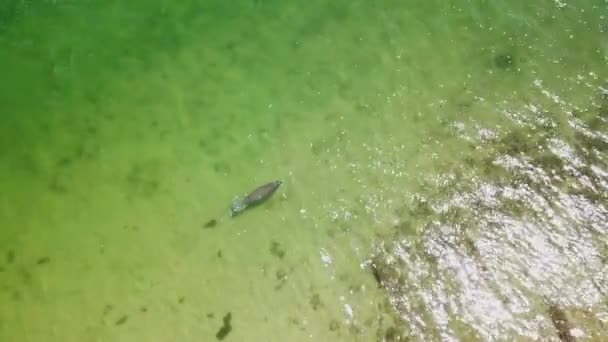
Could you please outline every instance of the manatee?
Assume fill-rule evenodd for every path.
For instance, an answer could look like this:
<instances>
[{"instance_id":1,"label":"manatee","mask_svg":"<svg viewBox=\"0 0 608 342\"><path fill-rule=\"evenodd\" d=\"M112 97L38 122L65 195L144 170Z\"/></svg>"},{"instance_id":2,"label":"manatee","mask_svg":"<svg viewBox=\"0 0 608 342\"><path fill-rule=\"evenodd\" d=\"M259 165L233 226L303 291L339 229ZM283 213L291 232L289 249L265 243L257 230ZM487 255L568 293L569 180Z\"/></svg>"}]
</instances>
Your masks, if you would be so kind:
<instances>
[{"instance_id":1,"label":"manatee","mask_svg":"<svg viewBox=\"0 0 608 342\"><path fill-rule=\"evenodd\" d=\"M233 217L243 212L244 210L262 203L272 196L272 195L279 187L283 183L280 179L276 181L273 181L263 185L255 189L242 199L236 198L233 201L230 210L230 216Z\"/></svg>"}]
</instances>

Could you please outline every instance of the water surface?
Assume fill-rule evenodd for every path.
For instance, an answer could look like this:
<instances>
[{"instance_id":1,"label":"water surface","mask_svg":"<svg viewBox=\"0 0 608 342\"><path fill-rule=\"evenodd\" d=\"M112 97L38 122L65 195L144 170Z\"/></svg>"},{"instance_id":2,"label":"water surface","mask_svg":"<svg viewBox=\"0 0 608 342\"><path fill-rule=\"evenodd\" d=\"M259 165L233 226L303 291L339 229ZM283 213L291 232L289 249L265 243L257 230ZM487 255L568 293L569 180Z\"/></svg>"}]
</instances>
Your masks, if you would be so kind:
<instances>
[{"instance_id":1,"label":"water surface","mask_svg":"<svg viewBox=\"0 0 608 342\"><path fill-rule=\"evenodd\" d=\"M307 341L376 341L601 340L608 318L607 171L608 121L608 5L601 1L331 1L241 1L229 4L221 1L20 1L6 0L0 4L0 110L2 117L0 132L0 339L4 341ZM225 217L232 198L276 178L285 182L270 201L232 220ZM203 227L213 217L220 222L213 228Z\"/></svg>"}]
</instances>

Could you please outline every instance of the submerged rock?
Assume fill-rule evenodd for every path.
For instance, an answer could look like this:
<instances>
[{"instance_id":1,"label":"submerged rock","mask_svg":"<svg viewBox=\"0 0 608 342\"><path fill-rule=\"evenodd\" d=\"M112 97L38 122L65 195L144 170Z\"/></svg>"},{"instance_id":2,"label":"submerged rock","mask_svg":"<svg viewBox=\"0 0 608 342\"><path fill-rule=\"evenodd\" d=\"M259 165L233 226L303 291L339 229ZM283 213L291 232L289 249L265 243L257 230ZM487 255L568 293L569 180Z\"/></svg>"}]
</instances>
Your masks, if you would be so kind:
<instances>
[{"instance_id":1,"label":"submerged rock","mask_svg":"<svg viewBox=\"0 0 608 342\"><path fill-rule=\"evenodd\" d=\"M572 326L565 312L557 305L553 303L549 303L548 313L555 328L559 339L563 342L574 342L575 340L574 336L571 333Z\"/></svg>"},{"instance_id":2,"label":"submerged rock","mask_svg":"<svg viewBox=\"0 0 608 342\"><path fill-rule=\"evenodd\" d=\"M231 322L232 318L232 316L230 312L223 317L223 324L216 334L216 339L221 340L225 339L227 335L233 330Z\"/></svg>"},{"instance_id":3,"label":"submerged rock","mask_svg":"<svg viewBox=\"0 0 608 342\"><path fill-rule=\"evenodd\" d=\"M507 70L512 68L515 67L515 60L512 54L506 53L502 54L499 54L494 57L494 66L502 70Z\"/></svg>"}]
</instances>

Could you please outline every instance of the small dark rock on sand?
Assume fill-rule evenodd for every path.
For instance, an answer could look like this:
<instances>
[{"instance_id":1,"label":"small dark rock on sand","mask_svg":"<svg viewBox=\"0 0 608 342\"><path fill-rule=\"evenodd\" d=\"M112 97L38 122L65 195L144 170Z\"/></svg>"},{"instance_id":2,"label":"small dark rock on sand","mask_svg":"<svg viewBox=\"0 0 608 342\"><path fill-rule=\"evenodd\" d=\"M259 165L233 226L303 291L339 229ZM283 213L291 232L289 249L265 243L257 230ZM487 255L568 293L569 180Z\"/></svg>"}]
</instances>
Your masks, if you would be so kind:
<instances>
[{"instance_id":1,"label":"small dark rock on sand","mask_svg":"<svg viewBox=\"0 0 608 342\"><path fill-rule=\"evenodd\" d=\"M232 317L230 312L223 317L223 324L222 326L216 334L216 338L219 340L223 340L232 330L232 328L231 321Z\"/></svg>"},{"instance_id":2,"label":"small dark rock on sand","mask_svg":"<svg viewBox=\"0 0 608 342\"><path fill-rule=\"evenodd\" d=\"M510 54L499 54L494 57L494 64L498 69L507 70L515 66L515 62L513 56Z\"/></svg>"},{"instance_id":3,"label":"small dark rock on sand","mask_svg":"<svg viewBox=\"0 0 608 342\"><path fill-rule=\"evenodd\" d=\"M50 262L50 258L48 257L41 257L43 258L39 258L36 263L39 265L41 265L46 264Z\"/></svg>"},{"instance_id":4,"label":"small dark rock on sand","mask_svg":"<svg viewBox=\"0 0 608 342\"><path fill-rule=\"evenodd\" d=\"M115 322L115 325L123 325L128 320L128 316L126 315L125 315L121 317Z\"/></svg>"},{"instance_id":5,"label":"small dark rock on sand","mask_svg":"<svg viewBox=\"0 0 608 342\"><path fill-rule=\"evenodd\" d=\"M215 219L211 219L205 223L203 227L207 229L216 227L217 223L217 220Z\"/></svg>"},{"instance_id":6,"label":"small dark rock on sand","mask_svg":"<svg viewBox=\"0 0 608 342\"><path fill-rule=\"evenodd\" d=\"M9 264L13 263L15 259L15 254L13 250L9 250L6 255L6 263Z\"/></svg>"}]
</instances>

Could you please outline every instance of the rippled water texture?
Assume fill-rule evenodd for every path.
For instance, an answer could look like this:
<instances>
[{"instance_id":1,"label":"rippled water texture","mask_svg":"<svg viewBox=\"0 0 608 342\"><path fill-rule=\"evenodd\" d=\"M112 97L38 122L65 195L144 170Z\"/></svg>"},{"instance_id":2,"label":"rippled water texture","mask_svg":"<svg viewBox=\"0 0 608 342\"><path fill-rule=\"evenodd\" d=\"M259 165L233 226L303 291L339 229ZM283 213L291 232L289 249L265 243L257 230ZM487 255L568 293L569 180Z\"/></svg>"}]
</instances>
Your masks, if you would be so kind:
<instances>
[{"instance_id":1,"label":"rippled water texture","mask_svg":"<svg viewBox=\"0 0 608 342\"><path fill-rule=\"evenodd\" d=\"M605 89L601 89L585 110L558 100L556 105L542 106L526 102L514 107L514 100L501 112L513 123L509 128L481 127L474 123L454 122L454 132L470 145L470 152L463 155L462 163L439 176L428 177L426 188L436 189L437 193L430 195L424 190L412 197L394 235L378 245L376 255L370 262L378 280L389 296L389 301L405 324L401 336L415 335L430 340L467 338L484 340L525 337L536 340L562 333L561 340L570 340L576 336L601 340L605 334L608 275L606 265L607 204L608 184L605 154L608 138L605 132L608 105ZM423 224L408 221L424 216ZM550 93L539 85L539 92ZM564 324L555 321L568 320Z\"/></svg>"},{"instance_id":2,"label":"rippled water texture","mask_svg":"<svg viewBox=\"0 0 608 342\"><path fill-rule=\"evenodd\" d=\"M68 1L0 0L0 313L0 341L39 342L140 341L605 341L608 329L608 4L604 1L236 1ZM267 201L230 218L229 209L234 199L272 180L284 181Z\"/></svg>"}]
</instances>

